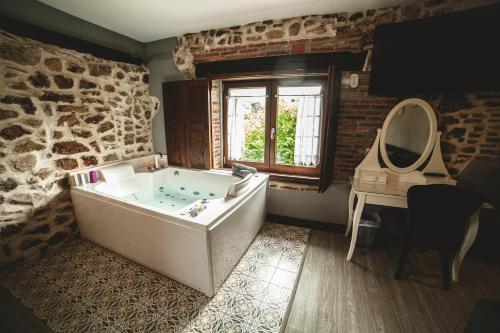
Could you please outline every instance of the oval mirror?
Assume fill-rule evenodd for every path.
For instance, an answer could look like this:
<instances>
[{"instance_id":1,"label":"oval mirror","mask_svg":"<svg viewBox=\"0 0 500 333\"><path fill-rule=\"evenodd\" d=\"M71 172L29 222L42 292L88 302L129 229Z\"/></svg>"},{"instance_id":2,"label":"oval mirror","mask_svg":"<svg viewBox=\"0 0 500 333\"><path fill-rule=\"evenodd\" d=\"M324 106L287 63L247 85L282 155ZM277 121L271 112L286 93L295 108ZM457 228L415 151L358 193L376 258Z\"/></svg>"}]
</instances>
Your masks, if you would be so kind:
<instances>
[{"instance_id":1,"label":"oval mirror","mask_svg":"<svg viewBox=\"0 0 500 333\"><path fill-rule=\"evenodd\" d=\"M432 108L428 103L420 99L412 98L403 101L397 104L391 111L385 120L382 129L380 143L380 150L382 158L387 167L395 172L404 173L410 172L419 168L426 160L432 151L436 136L437 121Z\"/></svg>"}]
</instances>

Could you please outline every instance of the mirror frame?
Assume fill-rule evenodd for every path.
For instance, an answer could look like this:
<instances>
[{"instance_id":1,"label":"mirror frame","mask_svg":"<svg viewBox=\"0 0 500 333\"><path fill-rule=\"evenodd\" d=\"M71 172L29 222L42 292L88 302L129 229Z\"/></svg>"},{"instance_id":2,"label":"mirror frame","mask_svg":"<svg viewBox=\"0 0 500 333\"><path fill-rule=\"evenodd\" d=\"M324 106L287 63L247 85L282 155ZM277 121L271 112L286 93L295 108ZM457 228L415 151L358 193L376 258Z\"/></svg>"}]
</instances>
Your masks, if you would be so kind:
<instances>
[{"instance_id":1,"label":"mirror frame","mask_svg":"<svg viewBox=\"0 0 500 333\"><path fill-rule=\"evenodd\" d=\"M437 120L434 112L431 106L424 100L417 98L411 98L402 101L392 108L385 120L382 128L379 147L382 158L388 168L398 173L408 173L417 169L425 162L433 150L437 134ZM387 132L387 129L392 119L399 110L403 107L410 104L420 106L425 112L429 121L429 135L425 149L417 160L412 164L406 167L398 167L391 162L387 154L385 137Z\"/></svg>"}]
</instances>

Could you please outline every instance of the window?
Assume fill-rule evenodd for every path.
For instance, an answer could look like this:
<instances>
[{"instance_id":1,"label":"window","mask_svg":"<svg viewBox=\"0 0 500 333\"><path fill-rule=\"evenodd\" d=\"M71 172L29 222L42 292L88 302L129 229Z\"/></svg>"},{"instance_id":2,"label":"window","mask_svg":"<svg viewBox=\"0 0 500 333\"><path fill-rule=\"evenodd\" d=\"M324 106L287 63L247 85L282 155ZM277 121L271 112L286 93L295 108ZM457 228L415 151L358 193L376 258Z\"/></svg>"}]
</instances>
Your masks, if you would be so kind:
<instances>
[{"instance_id":1,"label":"window","mask_svg":"<svg viewBox=\"0 0 500 333\"><path fill-rule=\"evenodd\" d=\"M224 82L224 165L229 168L233 162L241 162L255 167L262 171L319 177L320 154L324 121L323 117L324 103L323 93L326 83L324 77L304 78Z\"/></svg>"}]
</instances>

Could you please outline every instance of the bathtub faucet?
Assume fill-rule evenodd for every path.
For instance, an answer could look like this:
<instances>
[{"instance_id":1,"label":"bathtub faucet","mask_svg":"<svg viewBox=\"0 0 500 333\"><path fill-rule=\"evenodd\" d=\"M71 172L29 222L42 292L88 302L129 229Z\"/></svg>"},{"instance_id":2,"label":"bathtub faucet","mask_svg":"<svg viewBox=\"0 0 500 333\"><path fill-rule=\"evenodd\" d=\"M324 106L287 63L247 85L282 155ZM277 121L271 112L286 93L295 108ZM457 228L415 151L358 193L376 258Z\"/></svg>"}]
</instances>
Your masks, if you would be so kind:
<instances>
[{"instance_id":1,"label":"bathtub faucet","mask_svg":"<svg viewBox=\"0 0 500 333\"><path fill-rule=\"evenodd\" d=\"M163 164L162 162L163 154L159 152L154 154L154 160L149 163L148 165L148 169L151 171L159 170L164 168L168 167L168 161L166 166L162 165Z\"/></svg>"}]
</instances>

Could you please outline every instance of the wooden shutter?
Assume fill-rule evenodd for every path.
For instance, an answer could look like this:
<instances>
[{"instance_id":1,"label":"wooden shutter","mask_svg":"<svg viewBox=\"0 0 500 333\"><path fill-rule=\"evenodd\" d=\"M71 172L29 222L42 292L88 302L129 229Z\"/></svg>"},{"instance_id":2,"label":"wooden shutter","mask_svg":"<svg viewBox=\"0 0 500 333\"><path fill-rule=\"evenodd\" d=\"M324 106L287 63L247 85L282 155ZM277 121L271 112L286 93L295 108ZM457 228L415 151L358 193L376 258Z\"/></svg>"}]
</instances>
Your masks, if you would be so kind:
<instances>
[{"instance_id":1,"label":"wooden shutter","mask_svg":"<svg viewBox=\"0 0 500 333\"><path fill-rule=\"evenodd\" d=\"M328 74L327 95L326 97L328 101L325 122L326 130L322 133L326 133L321 152L322 156L321 161L321 169L319 191L321 194L330 186L332 179L336 140L336 133L338 114L340 102L341 76L341 71L330 64Z\"/></svg>"},{"instance_id":2,"label":"wooden shutter","mask_svg":"<svg viewBox=\"0 0 500 333\"><path fill-rule=\"evenodd\" d=\"M202 169L207 169L211 168L210 139L209 95L208 80L190 80L164 83L163 88L166 140L168 160L170 165L184 167Z\"/></svg>"},{"instance_id":3,"label":"wooden shutter","mask_svg":"<svg viewBox=\"0 0 500 333\"><path fill-rule=\"evenodd\" d=\"M184 139L185 137L185 128L182 101L182 87L181 82L171 82L163 84L164 114L166 137L166 142L169 165L184 167L186 167L186 152Z\"/></svg>"},{"instance_id":4,"label":"wooden shutter","mask_svg":"<svg viewBox=\"0 0 500 333\"><path fill-rule=\"evenodd\" d=\"M208 80L204 79L183 81L183 91L185 116L186 140L186 157L187 167L201 169L209 169L211 165L210 140L209 107L209 89Z\"/></svg>"}]
</instances>

